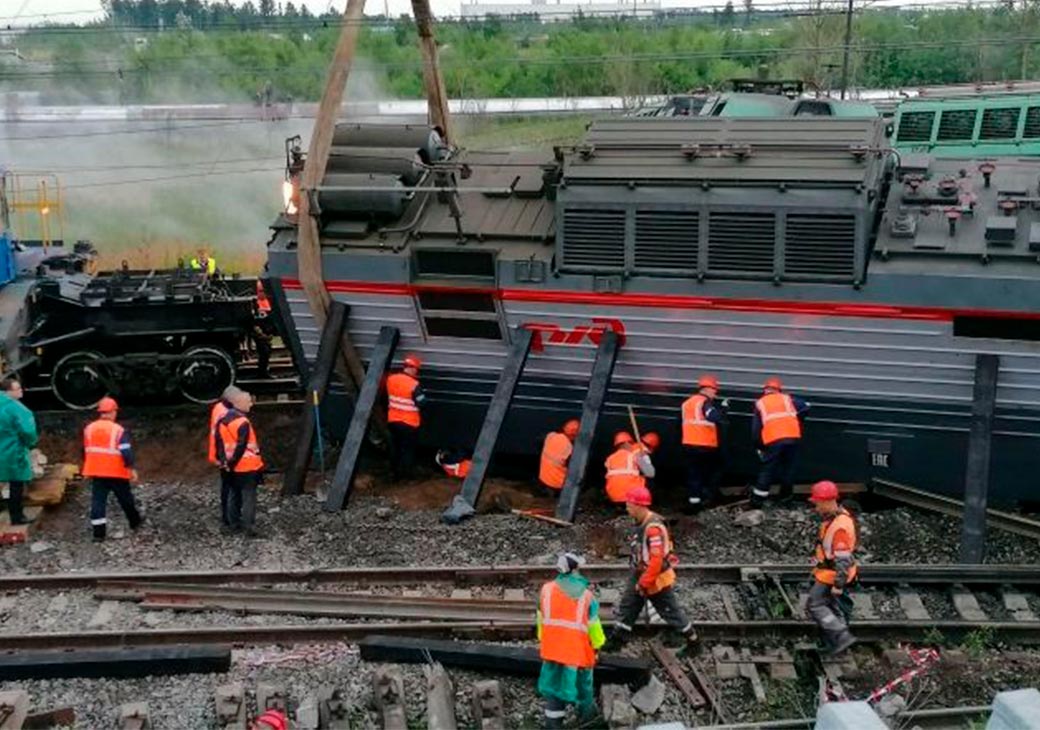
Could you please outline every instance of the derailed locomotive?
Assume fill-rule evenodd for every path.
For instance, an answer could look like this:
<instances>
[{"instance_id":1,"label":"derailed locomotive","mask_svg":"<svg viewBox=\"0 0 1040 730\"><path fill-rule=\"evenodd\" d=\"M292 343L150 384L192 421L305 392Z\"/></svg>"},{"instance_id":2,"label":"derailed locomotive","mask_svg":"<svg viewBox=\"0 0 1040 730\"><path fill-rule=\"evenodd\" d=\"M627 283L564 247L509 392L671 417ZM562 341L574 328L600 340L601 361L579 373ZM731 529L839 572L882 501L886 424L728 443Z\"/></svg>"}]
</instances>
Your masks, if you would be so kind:
<instances>
[{"instance_id":1,"label":"derailed locomotive","mask_svg":"<svg viewBox=\"0 0 1040 730\"><path fill-rule=\"evenodd\" d=\"M679 441L679 407L702 371L717 374L732 405L724 445L730 480L745 479L757 466L748 424L763 379L774 374L813 404L799 476L864 482L876 474L951 495L962 492L976 354L995 353L1000 361L992 450L992 501L1006 503L1031 498L1036 439L1040 430L1040 161L947 159L890 152L879 119L634 118L596 123L574 148L540 152L472 152L449 149L427 130L339 126L326 179L314 197L319 216L325 284L332 296L351 305L348 329L363 358L367 358L383 323L401 330L399 353L416 352L425 360L423 381L430 402L427 435L442 445L472 446L517 328L534 330L534 343L499 442L499 451L534 452L543 433L580 412L599 335L609 328L622 340L597 439L598 452L607 452L611 431L627 424L627 404L666 438L660 458L675 463ZM270 275L287 293L294 333L308 358L314 358L319 335L297 274L295 220L285 214L276 221L267 259ZM406 163L422 172L410 181L390 167Z\"/></svg>"}]
</instances>

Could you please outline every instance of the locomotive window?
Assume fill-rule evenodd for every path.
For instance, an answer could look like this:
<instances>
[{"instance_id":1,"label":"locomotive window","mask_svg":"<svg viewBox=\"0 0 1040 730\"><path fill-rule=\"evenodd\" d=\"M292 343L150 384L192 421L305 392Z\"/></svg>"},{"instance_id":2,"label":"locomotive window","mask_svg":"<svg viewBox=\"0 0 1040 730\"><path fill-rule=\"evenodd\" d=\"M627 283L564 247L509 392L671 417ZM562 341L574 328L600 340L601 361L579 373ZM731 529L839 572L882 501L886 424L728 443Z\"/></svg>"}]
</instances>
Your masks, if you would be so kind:
<instances>
[{"instance_id":1,"label":"locomotive window","mask_svg":"<svg viewBox=\"0 0 1040 730\"><path fill-rule=\"evenodd\" d=\"M1027 109L1023 134L1023 138L1040 138L1040 107L1029 107Z\"/></svg>"},{"instance_id":2,"label":"locomotive window","mask_svg":"<svg viewBox=\"0 0 1040 730\"><path fill-rule=\"evenodd\" d=\"M446 291L420 291L418 295L420 306L425 310L453 310L479 312L496 312L494 300L490 293L465 293Z\"/></svg>"},{"instance_id":3,"label":"locomotive window","mask_svg":"<svg viewBox=\"0 0 1040 730\"><path fill-rule=\"evenodd\" d=\"M476 320L455 318L433 317L427 317L425 321L427 334L432 337L451 337L473 339L479 339L502 340L502 335L501 329L497 320Z\"/></svg>"},{"instance_id":4,"label":"locomotive window","mask_svg":"<svg viewBox=\"0 0 1040 730\"><path fill-rule=\"evenodd\" d=\"M1020 108L993 108L984 110L979 137L980 140L991 140L1014 139L1017 133L1018 122L1020 113Z\"/></svg>"},{"instance_id":5,"label":"locomotive window","mask_svg":"<svg viewBox=\"0 0 1040 730\"><path fill-rule=\"evenodd\" d=\"M900 142L927 142L931 140L932 128L935 112L929 111L908 112L901 115L897 137Z\"/></svg>"},{"instance_id":6,"label":"locomotive window","mask_svg":"<svg viewBox=\"0 0 1040 730\"><path fill-rule=\"evenodd\" d=\"M1005 318L970 316L954 316L954 336L974 338L986 338L1031 341L1040 341L1040 320L1012 318Z\"/></svg>"},{"instance_id":7,"label":"locomotive window","mask_svg":"<svg viewBox=\"0 0 1040 730\"><path fill-rule=\"evenodd\" d=\"M977 110L946 110L941 113L938 131L936 137L937 141L971 140L973 134Z\"/></svg>"},{"instance_id":8,"label":"locomotive window","mask_svg":"<svg viewBox=\"0 0 1040 730\"><path fill-rule=\"evenodd\" d=\"M475 251L467 252L421 249L415 252L414 264L417 276L424 277L462 277L494 279L495 275L495 262L493 253Z\"/></svg>"},{"instance_id":9,"label":"locomotive window","mask_svg":"<svg viewBox=\"0 0 1040 730\"><path fill-rule=\"evenodd\" d=\"M416 298L428 337L447 337L501 340L503 336L495 301L491 293L475 293L455 291L420 291Z\"/></svg>"}]
</instances>

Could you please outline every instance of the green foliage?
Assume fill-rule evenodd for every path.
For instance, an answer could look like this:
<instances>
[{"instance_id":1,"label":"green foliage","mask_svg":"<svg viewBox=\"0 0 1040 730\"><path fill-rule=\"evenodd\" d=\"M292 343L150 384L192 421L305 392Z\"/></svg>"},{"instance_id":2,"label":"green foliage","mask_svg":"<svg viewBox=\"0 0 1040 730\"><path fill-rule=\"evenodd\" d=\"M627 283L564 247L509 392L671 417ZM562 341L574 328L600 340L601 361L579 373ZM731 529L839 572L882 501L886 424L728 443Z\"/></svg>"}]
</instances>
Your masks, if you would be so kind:
<instances>
[{"instance_id":1,"label":"green foliage","mask_svg":"<svg viewBox=\"0 0 1040 730\"><path fill-rule=\"evenodd\" d=\"M991 627L985 626L974 630L966 635L961 643L962 648L968 656L977 659L981 657L989 648L993 646L995 639L994 631Z\"/></svg>"},{"instance_id":2,"label":"green foliage","mask_svg":"<svg viewBox=\"0 0 1040 730\"><path fill-rule=\"evenodd\" d=\"M664 94L717 85L736 76L798 77L825 89L838 84L845 20L832 0L814 0L820 12L809 15L756 9L750 0L709 13L690 11L641 19L579 17L567 22L540 23L535 16L491 17L482 21L444 21L435 27L447 90L452 97L497 97ZM45 25L19 36L19 50L32 66L49 71L0 74L0 88L39 89L52 101L130 102L244 100L268 92L273 99L318 100L339 31L338 16L313 17L301 6L258 0L241 5L200 0L104 0L109 19L78 30ZM858 12L854 22L850 80L857 87L886 87L1027 78L1040 70L1034 39L1040 35L1040 12L1032 1L1020 9L992 5L938 10L897 10L878 8ZM411 19L367 18L361 34L354 76L366 85L354 95L419 99L423 94L421 60Z\"/></svg>"}]
</instances>

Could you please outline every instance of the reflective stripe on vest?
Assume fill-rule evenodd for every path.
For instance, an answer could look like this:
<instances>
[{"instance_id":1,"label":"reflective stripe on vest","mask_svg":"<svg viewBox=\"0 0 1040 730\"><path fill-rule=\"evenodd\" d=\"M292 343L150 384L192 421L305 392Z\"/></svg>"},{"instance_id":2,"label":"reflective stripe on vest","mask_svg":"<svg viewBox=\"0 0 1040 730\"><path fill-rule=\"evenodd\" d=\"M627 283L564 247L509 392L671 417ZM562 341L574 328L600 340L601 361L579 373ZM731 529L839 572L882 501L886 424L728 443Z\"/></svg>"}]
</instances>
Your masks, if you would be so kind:
<instances>
[{"instance_id":1,"label":"reflective stripe on vest","mask_svg":"<svg viewBox=\"0 0 1040 730\"><path fill-rule=\"evenodd\" d=\"M816 563L813 573L814 577L821 582L830 585L836 580L835 558L850 558L854 553L858 539L855 520L846 509L842 508L840 512L832 518L821 525L816 545L814 549L814 558ZM833 542L838 532L845 532L849 537L851 541L850 549L836 552L833 548ZM854 565L850 569L847 577L850 581L855 578L858 569Z\"/></svg>"},{"instance_id":2,"label":"reflective stripe on vest","mask_svg":"<svg viewBox=\"0 0 1040 730\"><path fill-rule=\"evenodd\" d=\"M645 571L649 563L651 555L650 551L652 539L649 534L650 528L655 527L659 529L662 552L662 564L660 572L649 592L652 595L673 585L676 579L673 563L677 562L673 554L673 544L668 530L660 516L652 513L651 517L642 527L638 537L639 542L638 551L633 551L633 555L638 555L638 561L637 568L641 574Z\"/></svg>"},{"instance_id":3,"label":"reflective stripe on vest","mask_svg":"<svg viewBox=\"0 0 1040 730\"><path fill-rule=\"evenodd\" d=\"M591 590L585 589L577 601L569 596L554 580L542 586L539 601L542 631L540 653L542 659L573 667L585 668L593 666L596 657L588 636L589 624L588 614L593 597Z\"/></svg>"},{"instance_id":4,"label":"reflective stripe on vest","mask_svg":"<svg viewBox=\"0 0 1040 730\"><path fill-rule=\"evenodd\" d=\"M441 464L442 468L448 476L460 478L465 478L469 473L471 466L471 460L466 459L454 464Z\"/></svg>"},{"instance_id":5,"label":"reflective stripe on vest","mask_svg":"<svg viewBox=\"0 0 1040 730\"><path fill-rule=\"evenodd\" d=\"M401 423L417 428L420 424L420 413L413 397L414 392L419 383L416 379L405 373L401 372L391 374L387 380L388 409L387 420L391 423Z\"/></svg>"},{"instance_id":6,"label":"reflective stripe on vest","mask_svg":"<svg viewBox=\"0 0 1040 730\"><path fill-rule=\"evenodd\" d=\"M238 430L244 422L249 430L245 452L240 459L231 470L236 473L248 473L260 471L265 466L260 454L256 435L251 423L245 416L241 415L228 421L226 416L219 422L220 436L223 442L225 451L225 459L230 460L237 448Z\"/></svg>"},{"instance_id":7,"label":"reflective stripe on vest","mask_svg":"<svg viewBox=\"0 0 1040 730\"><path fill-rule=\"evenodd\" d=\"M645 486L645 480L638 468L636 462L639 452L621 447L607 458L605 463L606 469L606 491L609 499L616 503L624 502L625 496L630 489Z\"/></svg>"},{"instance_id":8,"label":"reflective stripe on vest","mask_svg":"<svg viewBox=\"0 0 1040 730\"><path fill-rule=\"evenodd\" d=\"M219 420L225 416L229 409L222 401L217 401L213 406L210 414L208 438L208 461L215 465L219 463L216 454L216 431Z\"/></svg>"},{"instance_id":9,"label":"reflective stripe on vest","mask_svg":"<svg viewBox=\"0 0 1040 730\"><path fill-rule=\"evenodd\" d=\"M706 419L704 415L704 406L708 401L707 397L701 394L695 394L686 400L682 406L682 444L687 445L705 447L718 447L718 436L716 424Z\"/></svg>"},{"instance_id":10,"label":"reflective stripe on vest","mask_svg":"<svg viewBox=\"0 0 1040 730\"><path fill-rule=\"evenodd\" d=\"M769 393L759 398L755 406L762 423L761 440L764 446L783 439L797 439L801 437L801 427L793 400L789 395L782 393Z\"/></svg>"},{"instance_id":11,"label":"reflective stripe on vest","mask_svg":"<svg viewBox=\"0 0 1040 730\"><path fill-rule=\"evenodd\" d=\"M120 443L125 429L113 421L98 419L89 424L84 431L84 463L81 471L83 476L120 479L130 479L131 472L124 462Z\"/></svg>"},{"instance_id":12,"label":"reflective stripe on vest","mask_svg":"<svg viewBox=\"0 0 1040 730\"><path fill-rule=\"evenodd\" d=\"M573 451L573 447L569 438L561 432L552 432L546 437L540 459L539 478L542 483L550 488L561 489L566 479L568 461Z\"/></svg>"}]
</instances>

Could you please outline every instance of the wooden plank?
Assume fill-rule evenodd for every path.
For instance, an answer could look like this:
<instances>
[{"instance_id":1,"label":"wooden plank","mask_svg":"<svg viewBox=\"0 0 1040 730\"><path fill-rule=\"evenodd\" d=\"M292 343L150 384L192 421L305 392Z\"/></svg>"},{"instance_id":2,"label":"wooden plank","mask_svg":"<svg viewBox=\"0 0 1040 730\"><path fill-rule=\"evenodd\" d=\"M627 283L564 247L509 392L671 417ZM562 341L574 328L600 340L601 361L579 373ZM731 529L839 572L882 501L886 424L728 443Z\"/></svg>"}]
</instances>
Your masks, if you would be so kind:
<instances>
[{"instance_id":1,"label":"wooden plank","mask_svg":"<svg viewBox=\"0 0 1040 730\"><path fill-rule=\"evenodd\" d=\"M756 666L751 659L750 649L742 649L740 653L742 662L739 666L740 675L748 679L750 683L757 702L764 704L767 700L765 689Z\"/></svg>"},{"instance_id":2,"label":"wooden plank","mask_svg":"<svg viewBox=\"0 0 1040 730\"><path fill-rule=\"evenodd\" d=\"M68 483L76 477L79 467L75 464L60 464L48 464L45 468L43 476L34 480L29 484L23 497L23 506L55 506L62 503Z\"/></svg>"},{"instance_id":3,"label":"wooden plank","mask_svg":"<svg viewBox=\"0 0 1040 730\"><path fill-rule=\"evenodd\" d=\"M450 144L453 139L448 101L442 74L440 68L437 48L432 28L432 14L428 0L412 0L411 4L419 38L419 45L423 61L423 75L430 119L433 125L440 129L442 137Z\"/></svg>"},{"instance_id":4,"label":"wooden plank","mask_svg":"<svg viewBox=\"0 0 1040 730\"><path fill-rule=\"evenodd\" d=\"M284 473L282 492L283 496L301 495L312 456L316 432L314 412L314 398L316 393L320 405L326 397L340 337L344 329L349 310L349 306L335 301L331 306L321 334L317 356L307 386L304 403L300 410L296 446L293 459Z\"/></svg>"},{"instance_id":5,"label":"wooden plank","mask_svg":"<svg viewBox=\"0 0 1040 730\"><path fill-rule=\"evenodd\" d=\"M172 675L196 673L227 672L230 668L231 656L230 649L218 646L181 646L59 651L14 651L0 654L0 680L8 681L32 679L48 679L82 677L94 678L99 677L131 678L154 675Z\"/></svg>"},{"instance_id":6,"label":"wooden plank","mask_svg":"<svg viewBox=\"0 0 1040 730\"><path fill-rule=\"evenodd\" d=\"M961 536L960 563L983 563L987 514L986 509L989 481L992 433L996 403L999 357L992 354L977 354L975 361L975 377L965 477L964 517Z\"/></svg>"},{"instance_id":7,"label":"wooden plank","mask_svg":"<svg viewBox=\"0 0 1040 730\"><path fill-rule=\"evenodd\" d=\"M462 499L472 507L476 507L501 429L529 354L532 340L532 330L520 328L513 331L513 341L510 354L502 370L476 444L470 470L464 481L461 493ZM445 513L444 520L453 521L449 513Z\"/></svg>"},{"instance_id":8,"label":"wooden plank","mask_svg":"<svg viewBox=\"0 0 1040 730\"><path fill-rule=\"evenodd\" d=\"M29 694L24 690L17 689L8 691L0 692L0 730L20 730L28 713L30 700Z\"/></svg>"},{"instance_id":9,"label":"wooden plank","mask_svg":"<svg viewBox=\"0 0 1040 730\"><path fill-rule=\"evenodd\" d=\"M70 706L33 712L26 717L22 725L22 730L48 730L55 727L76 727L76 717L75 708Z\"/></svg>"},{"instance_id":10,"label":"wooden plank","mask_svg":"<svg viewBox=\"0 0 1040 730\"><path fill-rule=\"evenodd\" d=\"M673 653L662 645L657 639L650 643L651 652L682 694L691 707L697 708L704 707L707 703L706 699L691 681Z\"/></svg>"},{"instance_id":11,"label":"wooden plank","mask_svg":"<svg viewBox=\"0 0 1040 730\"><path fill-rule=\"evenodd\" d=\"M490 671L519 676L537 676L541 669L541 658L537 649L495 644L460 642L413 637L372 635L358 641L361 659L367 661L397 663L425 663L436 660L443 665L481 671ZM594 674L596 683L643 685L649 680L650 666L645 660L614 655L601 655Z\"/></svg>"},{"instance_id":12,"label":"wooden plank","mask_svg":"<svg viewBox=\"0 0 1040 730\"><path fill-rule=\"evenodd\" d=\"M390 364L399 339L399 330L395 327L383 326L371 354L368 369L356 401L350 424L341 450L332 482L324 507L326 512L336 512L342 510L348 502L356 473L358 459L368 428L373 408L380 392L385 374Z\"/></svg>"},{"instance_id":13,"label":"wooden plank","mask_svg":"<svg viewBox=\"0 0 1040 730\"><path fill-rule=\"evenodd\" d=\"M584 483L588 460L601 412L610 383L620 342L614 331L606 331L601 334L584 402L578 435L575 440L572 454L568 466L567 475L557 503L556 518L573 523L579 494Z\"/></svg>"}]
</instances>

